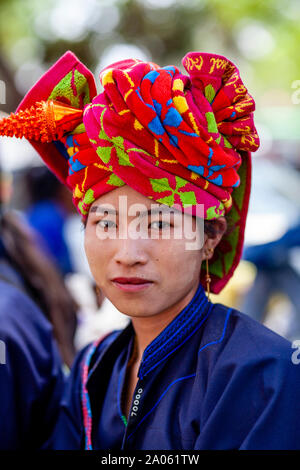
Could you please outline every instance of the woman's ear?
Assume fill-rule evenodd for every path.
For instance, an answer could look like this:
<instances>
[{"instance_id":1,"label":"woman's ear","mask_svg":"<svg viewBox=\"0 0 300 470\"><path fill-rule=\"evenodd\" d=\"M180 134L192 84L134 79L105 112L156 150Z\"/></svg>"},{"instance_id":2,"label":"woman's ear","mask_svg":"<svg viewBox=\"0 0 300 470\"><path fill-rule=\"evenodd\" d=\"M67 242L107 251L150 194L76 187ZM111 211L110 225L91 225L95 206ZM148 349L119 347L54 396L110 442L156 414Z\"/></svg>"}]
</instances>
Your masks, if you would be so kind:
<instances>
[{"instance_id":1,"label":"woman's ear","mask_svg":"<svg viewBox=\"0 0 300 470\"><path fill-rule=\"evenodd\" d=\"M227 223L226 218L222 216L217 219L210 221L211 230L209 230L209 233L206 233L205 240L203 247L203 259L211 259L213 255L214 250L222 238L227 229Z\"/></svg>"},{"instance_id":2,"label":"woman's ear","mask_svg":"<svg viewBox=\"0 0 300 470\"><path fill-rule=\"evenodd\" d=\"M86 228L87 222L87 218L81 217L81 219L82 229L85 230Z\"/></svg>"}]
</instances>

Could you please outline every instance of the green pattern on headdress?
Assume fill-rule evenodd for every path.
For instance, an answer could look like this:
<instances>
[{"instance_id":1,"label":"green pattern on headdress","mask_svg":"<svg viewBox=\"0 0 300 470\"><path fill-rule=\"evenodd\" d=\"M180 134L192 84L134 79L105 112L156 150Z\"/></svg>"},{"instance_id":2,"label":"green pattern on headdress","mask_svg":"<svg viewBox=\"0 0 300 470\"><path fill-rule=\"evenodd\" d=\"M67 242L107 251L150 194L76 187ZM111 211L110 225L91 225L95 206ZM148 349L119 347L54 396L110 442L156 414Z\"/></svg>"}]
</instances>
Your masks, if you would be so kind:
<instances>
[{"instance_id":1,"label":"green pattern on headdress","mask_svg":"<svg viewBox=\"0 0 300 470\"><path fill-rule=\"evenodd\" d=\"M229 270L232 265L235 255L235 250L231 250L231 251L225 254L224 257L224 261L225 273L227 274ZM236 227L233 232L232 231L230 236L231 244L231 245L235 247L237 245L239 236L239 227Z\"/></svg>"},{"instance_id":2,"label":"green pattern on headdress","mask_svg":"<svg viewBox=\"0 0 300 470\"><path fill-rule=\"evenodd\" d=\"M205 91L205 96L209 103L211 104L216 94L215 90L211 84L208 84L205 88L204 93Z\"/></svg>"},{"instance_id":3,"label":"green pattern on headdress","mask_svg":"<svg viewBox=\"0 0 300 470\"><path fill-rule=\"evenodd\" d=\"M246 187L246 164L245 160L242 160L242 163L238 171L238 174L240 178L240 182L239 186L233 189L232 195L240 211L242 208L243 200Z\"/></svg>"},{"instance_id":4,"label":"green pattern on headdress","mask_svg":"<svg viewBox=\"0 0 300 470\"><path fill-rule=\"evenodd\" d=\"M222 203L220 202L218 209L216 205L208 208L207 211L207 213L206 220L210 220L216 218L218 218L220 215L220 211L222 211L224 207Z\"/></svg>"},{"instance_id":5,"label":"green pattern on headdress","mask_svg":"<svg viewBox=\"0 0 300 470\"><path fill-rule=\"evenodd\" d=\"M79 209L82 214L85 215L88 213L88 210L86 210L86 207L90 205L95 201L94 192L91 188L87 190L84 195L83 200L79 201L78 206Z\"/></svg>"},{"instance_id":6,"label":"green pattern on headdress","mask_svg":"<svg viewBox=\"0 0 300 470\"><path fill-rule=\"evenodd\" d=\"M103 163L108 164L110 160L111 156L111 151L112 147L108 146L98 146L96 151L98 155L101 159ZM111 143L111 139L109 137L106 133L103 126L103 116L106 110L104 108L100 116L100 118L101 128L99 134L99 138L108 142ZM102 108L105 105L101 105Z\"/></svg>"},{"instance_id":7,"label":"green pattern on headdress","mask_svg":"<svg viewBox=\"0 0 300 470\"><path fill-rule=\"evenodd\" d=\"M71 105L77 108L80 108L81 102L79 97L83 97L83 104L86 104L90 102L89 86L87 80L85 76L75 69L75 70L69 72L54 88L47 100L55 100L60 97L64 97L68 99Z\"/></svg>"},{"instance_id":8,"label":"green pattern on headdress","mask_svg":"<svg viewBox=\"0 0 300 470\"><path fill-rule=\"evenodd\" d=\"M247 166L246 161L244 158L238 171L241 181L240 185L238 187L234 188L231 195L233 200L233 204L226 217L229 230L223 237L225 242L229 243L231 249L223 255L224 263L224 268L220 258L220 256L215 262L211 263L209 269L210 273L220 278L229 272L235 257L237 247L239 240L239 226L236 226L233 231L231 227L237 224L241 216L238 211L242 209L242 207L246 186L246 172Z\"/></svg>"},{"instance_id":9,"label":"green pattern on headdress","mask_svg":"<svg viewBox=\"0 0 300 470\"><path fill-rule=\"evenodd\" d=\"M104 147L98 146L96 152L97 153L103 162L103 163L108 164L110 160L111 156L111 147Z\"/></svg>"},{"instance_id":10,"label":"green pattern on headdress","mask_svg":"<svg viewBox=\"0 0 300 470\"><path fill-rule=\"evenodd\" d=\"M107 184L120 187L125 185L126 183L120 179L117 175L113 174L111 174L107 182Z\"/></svg>"},{"instance_id":11,"label":"green pattern on headdress","mask_svg":"<svg viewBox=\"0 0 300 470\"><path fill-rule=\"evenodd\" d=\"M85 127L83 123L82 123L75 127L73 131L68 134L73 135L74 135L86 132L86 131Z\"/></svg>"},{"instance_id":12,"label":"green pattern on headdress","mask_svg":"<svg viewBox=\"0 0 300 470\"><path fill-rule=\"evenodd\" d=\"M125 166L129 166L134 167L134 166L130 161L128 153L125 151L124 142L124 138L120 136L115 136L117 137L112 137L111 141L115 147L119 163L119 165Z\"/></svg>"},{"instance_id":13,"label":"green pattern on headdress","mask_svg":"<svg viewBox=\"0 0 300 470\"><path fill-rule=\"evenodd\" d=\"M184 207L192 205L196 205L197 203L196 197L194 191L189 191L187 192L179 193L180 198Z\"/></svg>"},{"instance_id":14,"label":"green pattern on headdress","mask_svg":"<svg viewBox=\"0 0 300 470\"><path fill-rule=\"evenodd\" d=\"M232 148L232 146L226 137L223 135L224 142L225 148Z\"/></svg>"},{"instance_id":15,"label":"green pattern on headdress","mask_svg":"<svg viewBox=\"0 0 300 470\"><path fill-rule=\"evenodd\" d=\"M229 212L226 217L228 222L230 219L230 224L233 225L235 225L238 220L239 220L240 216L234 205L233 204Z\"/></svg>"},{"instance_id":16,"label":"green pattern on headdress","mask_svg":"<svg viewBox=\"0 0 300 470\"><path fill-rule=\"evenodd\" d=\"M162 192L167 190L171 190L172 192L172 188L170 186L167 178L161 178L157 179L149 178L153 191L158 192Z\"/></svg>"},{"instance_id":17,"label":"green pattern on headdress","mask_svg":"<svg viewBox=\"0 0 300 470\"><path fill-rule=\"evenodd\" d=\"M174 204L174 196L172 193L172 195L157 199L156 201L164 204L170 207Z\"/></svg>"},{"instance_id":18,"label":"green pattern on headdress","mask_svg":"<svg viewBox=\"0 0 300 470\"><path fill-rule=\"evenodd\" d=\"M79 201L78 205L78 209L79 209L82 215L84 215L88 214L88 210L85 210L83 207L83 201Z\"/></svg>"},{"instance_id":19,"label":"green pattern on headdress","mask_svg":"<svg viewBox=\"0 0 300 470\"><path fill-rule=\"evenodd\" d=\"M215 274L213 275L220 277L218 278L222 278L224 273L223 272L223 268L222 263L220 258L214 262L209 265L209 270L210 274Z\"/></svg>"},{"instance_id":20,"label":"green pattern on headdress","mask_svg":"<svg viewBox=\"0 0 300 470\"><path fill-rule=\"evenodd\" d=\"M157 179L149 178L153 191L160 192L171 191L172 194L155 200L158 202L160 202L170 206L174 205L175 199L175 193L180 197L183 207L197 204L196 197L194 191L180 192L179 193L179 189L184 188L188 182L179 176L175 176L176 184L175 190L171 187L167 178L159 178Z\"/></svg>"},{"instance_id":21,"label":"green pattern on headdress","mask_svg":"<svg viewBox=\"0 0 300 470\"><path fill-rule=\"evenodd\" d=\"M208 127L208 132L211 133L218 133L218 130L216 121L215 116L213 112L208 112L204 114L206 115L205 116L207 121Z\"/></svg>"},{"instance_id":22,"label":"green pattern on headdress","mask_svg":"<svg viewBox=\"0 0 300 470\"><path fill-rule=\"evenodd\" d=\"M85 194L84 196L83 203L89 205L93 202L95 201L94 192L92 189L88 189Z\"/></svg>"},{"instance_id":23,"label":"green pattern on headdress","mask_svg":"<svg viewBox=\"0 0 300 470\"><path fill-rule=\"evenodd\" d=\"M101 129L99 133L99 138L108 142L112 144L112 147L102 146L98 146L97 153L103 162L103 163L108 164L110 160L111 156L111 148L115 147L119 165L125 166L129 166L134 167L134 164L130 160L129 156L130 152L136 152L144 154L150 156L150 154L142 149L138 148L133 148L125 149L124 142L124 138L120 136L115 136L110 138L105 131L103 123L103 116L107 109L105 108L102 112L100 116ZM101 107L105 107L102 104Z\"/></svg>"}]
</instances>

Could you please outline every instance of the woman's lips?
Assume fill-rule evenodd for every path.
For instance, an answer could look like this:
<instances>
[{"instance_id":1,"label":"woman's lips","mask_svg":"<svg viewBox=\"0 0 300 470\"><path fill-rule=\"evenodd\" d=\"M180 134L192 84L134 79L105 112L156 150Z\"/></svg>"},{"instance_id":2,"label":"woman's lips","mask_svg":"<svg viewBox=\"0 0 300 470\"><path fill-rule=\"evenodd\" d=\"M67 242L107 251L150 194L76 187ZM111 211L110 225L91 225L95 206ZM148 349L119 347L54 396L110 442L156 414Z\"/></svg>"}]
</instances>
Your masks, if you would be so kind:
<instances>
[{"instance_id":1,"label":"woman's lips","mask_svg":"<svg viewBox=\"0 0 300 470\"><path fill-rule=\"evenodd\" d=\"M139 278L116 278L112 280L112 281L115 286L124 291L130 292L134 292L142 290L148 287L152 284L153 284L153 281L143 280L145 279Z\"/></svg>"}]
</instances>

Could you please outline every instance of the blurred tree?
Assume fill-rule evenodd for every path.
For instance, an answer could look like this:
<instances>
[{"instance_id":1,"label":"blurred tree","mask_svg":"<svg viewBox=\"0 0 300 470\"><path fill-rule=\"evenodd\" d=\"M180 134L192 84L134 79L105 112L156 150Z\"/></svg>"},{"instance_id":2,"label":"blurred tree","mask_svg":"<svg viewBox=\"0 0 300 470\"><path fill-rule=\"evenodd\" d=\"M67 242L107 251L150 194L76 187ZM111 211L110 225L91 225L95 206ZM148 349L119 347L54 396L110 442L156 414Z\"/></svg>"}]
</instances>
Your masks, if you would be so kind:
<instances>
[{"instance_id":1,"label":"blurred tree","mask_svg":"<svg viewBox=\"0 0 300 470\"><path fill-rule=\"evenodd\" d=\"M21 97L47 68L69 48L94 71L109 48L123 44L133 45L139 48L144 55L159 63L180 65L180 60L188 50L198 50L226 55L238 64L247 84L257 98L269 90L284 90L285 99L289 100L292 93L291 86L293 81L300 78L300 56L296 53L300 38L300 0L227 0L115 0L42 0L0 0L0 77L7 85L7 103L0 108L6 112L14 110Z\"/></svg>"}]
</instances>

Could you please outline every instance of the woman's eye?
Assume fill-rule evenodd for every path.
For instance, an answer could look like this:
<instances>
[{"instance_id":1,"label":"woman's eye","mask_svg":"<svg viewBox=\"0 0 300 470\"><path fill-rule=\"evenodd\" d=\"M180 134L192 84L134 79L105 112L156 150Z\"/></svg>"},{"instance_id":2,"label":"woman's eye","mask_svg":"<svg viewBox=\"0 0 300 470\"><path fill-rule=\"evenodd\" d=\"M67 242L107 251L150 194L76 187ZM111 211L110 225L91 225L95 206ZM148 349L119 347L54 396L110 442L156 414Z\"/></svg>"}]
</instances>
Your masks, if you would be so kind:
<instances>
[{"instance_id":1,"label":"woman's eye","mask_svg":"<svg viewBox=\"0 0 300 470\"><path fill-rule=\"evenodd\" d=\"M160 229L168 227L169 227L172 225L168 222L163 221L159 220L161 221L155 221L150 224L150 227L153 228ZM156 227L155 225L156 223Z\"/></svg>"},{"instance_id":2,"label":"woman's eye","mask_svg":"<svg viewBox=\"0 0 300 470\"><path fill-rule=\"evenodd\" d=\"M105 229L106 228L111 228L116 224L112 221L103 219L97 222L97 226L101 226L100 227Z\"/></svg>"}]
</instances>

